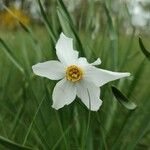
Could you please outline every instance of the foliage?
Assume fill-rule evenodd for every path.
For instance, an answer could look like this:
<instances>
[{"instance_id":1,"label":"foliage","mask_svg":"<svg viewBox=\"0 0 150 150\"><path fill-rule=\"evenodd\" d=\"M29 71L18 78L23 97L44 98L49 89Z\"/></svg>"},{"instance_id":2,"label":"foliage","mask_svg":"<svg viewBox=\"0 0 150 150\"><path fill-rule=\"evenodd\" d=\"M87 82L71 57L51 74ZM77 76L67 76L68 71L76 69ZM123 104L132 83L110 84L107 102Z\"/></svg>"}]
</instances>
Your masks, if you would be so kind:
<instances>
[{"instance_id":1,"label":"foliage","mask_svg":"<svg viewBox=\"0 0 150 150\"><path fill-rule=\"evenodd\" d=\"M27 26L27 24L21 24L20 30L4 33L7 31L0 31L0 57L1 61L0 66L0 104L1 108L0 113L0 149L10 149L8 150L24 149L47 150L64 149L109 150L131 150L135 149L140 150L145 150L149 149L150 133L149 135L150 122L149 118L150 114L149 110L150 106L149 96L150 97L149 89L150 87L149 72L149 62L145 57L149 52L143 46L150 47L148 38L142 38L145 44L141 43L142 52L144 52L145 56L140 52L140 48L138 44L138 37L135 36L135 29L129 36L119 31L120 27L121 18L113 18L109 1L105 1L98 5L100 9L105 15L104 25L102 29L95 34L93 28L97 25L92 23L97 8L92 0L89 0L86 5L88 10L88 15L81 9L82 14L77 21L73 14L69 13L62 0L57 0L57 4L53 6L53 13L49 17L44 11L44 9L39 0L38 0L45 27ZM100 67L106 69L117 71L129 71L133 75L129 78L120 80L104 86L101 92L101 98L103 102L101 109L97 112L91 112L84 107L84 105L77 100L71 104L57 111L51 108L52 101L51 96L55 83L44 78L40 78L34 75L31 68L32 65L47 60L56 58L54 46L61 30L66 34L75 39L74 47L79 51L81 56L86 56L91 63L95 58L100 57L103 63ZM111 84L115 85L116 92L120 102L124 99L128 101L134 101L137 105L136 110L129 110L125 108L116 101L111 89ZM86 22L80 31L83 15Z\"/></svg>"}]
</instances>

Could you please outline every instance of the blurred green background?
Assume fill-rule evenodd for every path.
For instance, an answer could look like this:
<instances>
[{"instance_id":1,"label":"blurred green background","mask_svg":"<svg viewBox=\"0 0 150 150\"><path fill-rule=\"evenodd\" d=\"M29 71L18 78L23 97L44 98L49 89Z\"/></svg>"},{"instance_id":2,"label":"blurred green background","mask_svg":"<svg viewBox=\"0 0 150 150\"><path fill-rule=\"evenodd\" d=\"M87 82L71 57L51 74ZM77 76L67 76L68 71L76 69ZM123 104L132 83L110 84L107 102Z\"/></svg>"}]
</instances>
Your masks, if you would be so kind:
<instances>
[{"instance_id":1,"label":"blurred green background","mask_svg":"<svg viewBox=\"0 0 150 150\"><path fill-rule=\"evenodd\" d=\"M92 150L150 150L150 80L149 76L150 72L150 64L149 57L145 57L140 48L138 38L141 37L146 49L150 51L150 0L86 0L40 0L4 0L0 2L0 149L5 150L17 150L28 149L49 150L53 149L64 150L64 149L71 150L81 149ZM102 87L101 97L103 104L98 112L89 112L78 99L71 104L57 111L51 108L52 102L51 95L55 82L34 75L31 68L36 63L52 59L56 59L55 48L55 44L61 31L70 37L74 37L74 47L80 52L80 56L85 55L90 63L98 57L102 60L101 68L114 71L131 72L132 75L128 78L113 82ZM111 90L111 85L114 85L124 93L129 100L136 103L137 107L135 110L129 110L118 102L115 98Z\"/></svg>"}]
</instances>

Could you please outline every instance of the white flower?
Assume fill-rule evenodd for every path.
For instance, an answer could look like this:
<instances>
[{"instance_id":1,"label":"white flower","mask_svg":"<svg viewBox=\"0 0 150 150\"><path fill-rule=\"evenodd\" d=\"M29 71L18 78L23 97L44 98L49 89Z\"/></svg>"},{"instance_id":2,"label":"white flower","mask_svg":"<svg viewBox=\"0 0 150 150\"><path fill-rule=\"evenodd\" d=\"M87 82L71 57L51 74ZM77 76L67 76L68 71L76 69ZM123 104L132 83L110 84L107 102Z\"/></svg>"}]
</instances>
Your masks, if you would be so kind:
<instances>
[{"instance_id":1,"label":"white flower","mask_svg":"<svg viewBox=\"0 0 150 150\"><path fill-rule=\"evenodd\" d=\"M75 100L76 96L77 95L88 108L93 111L97 111L103 102L100 99L100 87L110 81L125 77L130 75L130 73L121 73L109 71L101 69L95 67L95 65L98 65L102 62L99 58L94 62L90 64L87 62L86 58L82 57L78 58L78 52L73 49L73 39L66 37L62 32L56 46L56 53L58 57L59 61L57 60L53 60L42 63L35 64L32 68L34 73L37 75L48 78L52 80L60 80L56 85L54 89L52 97L53 101L53 103L52 107L56 109L61 109L64 105L68 105Z\"/></svg>"},{"instance_id":2,"label":"white flower","mask_svg":"<svg viewBox=\"0 0 150 150\"><path fill-rule=\"evenodd\" d=\"M141 6L148 5L150 4L150 1L148 0L131 0L133 1L129 1L129 11L131 14L131 21L134 26L143 27L145 27L148 23L150 19L150 12L145 10L143 10L145 9Z\"/></svg>"}]
</instances>

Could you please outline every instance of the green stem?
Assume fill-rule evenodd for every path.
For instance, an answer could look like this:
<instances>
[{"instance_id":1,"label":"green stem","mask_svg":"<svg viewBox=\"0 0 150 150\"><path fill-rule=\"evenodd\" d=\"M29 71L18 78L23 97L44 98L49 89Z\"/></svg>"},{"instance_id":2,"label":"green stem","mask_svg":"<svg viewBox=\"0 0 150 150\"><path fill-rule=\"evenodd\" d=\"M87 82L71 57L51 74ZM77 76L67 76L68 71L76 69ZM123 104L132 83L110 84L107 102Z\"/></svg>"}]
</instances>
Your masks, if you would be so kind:
<instances>
[{"instance_id":1,"label":"green stem","mask_svg":"<svg viewBox=\"0 0 150 150\"><path fill-rule=\"evenodd\" d=\"M34 115L29 127L24 139L23 144L24 146L26 142L32 128L34 122L39 111L41 107L44 100L44 98L43 98L38 107L35 113L35 115Z\"/></svg>"},{"instance_id":2,"label":"green stem","mask_svg":"<svg viewBox=\"0 0 150 150\"><path fill-rule=\"evenodd\" d=\"M85 145L86 147L86 142L88 138L88 132L90 127L91 113L91 100L90 95L88 89L87 90L89 98L89 110L88 115L87 126L85 134L85 137L82 144L82 148L80 149L84 150L84 147L86 150Z\"/></svg>"}]
</instances>

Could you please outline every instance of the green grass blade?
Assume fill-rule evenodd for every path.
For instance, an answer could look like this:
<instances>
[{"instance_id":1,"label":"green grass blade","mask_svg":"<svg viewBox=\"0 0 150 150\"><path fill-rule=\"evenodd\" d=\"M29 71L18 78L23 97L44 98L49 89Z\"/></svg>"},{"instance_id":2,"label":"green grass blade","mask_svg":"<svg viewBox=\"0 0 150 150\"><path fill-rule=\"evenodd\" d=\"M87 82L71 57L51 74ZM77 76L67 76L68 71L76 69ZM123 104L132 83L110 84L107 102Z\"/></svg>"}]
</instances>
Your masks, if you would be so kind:
<instances>
[{"instance_id":1,"label":"green grass blade","mask_svg":"<svg viewBox=\"0 0 150 150\"><path fill-rule=\"evenodd\" d=\"M22 104L19 109L17 113L15 114L15 118L12 124L12 127L10 131L10 134L13 138L13 135L16 129L18 124L19 124L19 119L20 119L22 114L24 110L24 104Z\"/></svg>"},{"instance_id":2,"label":"green grass blade","mask_svg":"<svg viewBox=\"0 0 150 150\"><path fill-rule=\"evenodd\" d=\"M109 32L109 37L111 41L110 43L111 49L112 63L112 68L116 70L118 66L118 38L116 33L115 28L113 24L112 17L111 17L109 9L108 9L106 4L104 1L103 6L107 17L107 21Z\"/></svg>"},{"instance_id":3,"label":"green grass blade","mask_svg":"<svg viewBox=\"0 0 150 150\"><path fill-rule=\"evenodd\" d=\"M128 94L127 94L129 98L131 96L133 92L136 87L136 86L138 83L140 79L140 78L143 74L146 67L145 63L146 65L145 60L147 59L144 59L138 67L134 75L134 79L131 83L129 87L130 90L128 90Z\"/></svg>"},{"instance_id":4,"label":"green grass blade","mask_svg":"<svg viewBox=\"0 0 150 150\"><path fill-rule=\"evenodd\" d=\"M126 108L130 110L133 110L137 107L136 104L128 100L128 98L118 89L114 86L111 86L112 91L117 100Z\"/></svg>"},{"instance_id":5,"label":"green grass blade","mask_svg":"<svg viewBox=\"0 0 150 150\"><path fill-rule=\"evenodd\" d=\"M123 58L122 57L122 62L120 66L120 68L124 68L126 64L126 61L128 61L128 57L131 50L133 46L134 39L135 33L135 29L134 27L131 35L131 36L129 40L129 43L127 47L126 52Z\"/></svg>"},{"instance_id":6,"label":"green grass blade","mask_svg":"<svg viewBox=\"0 0 150 150\"><path fill-rule=\"evenodd\" d=\"M106 140L107 131L106 130L103 124L102 123L101 118L100 120L100 116L98 112L96 112L96 116L99 128L101 135L102 142L100 143L101 147L104 147L104 150L108 150L108 146Z\"/></svg>"},{"instance_id":7,"label":"green grass blade","mask_svg":"<svg viewBox=\"0 0 150 150\"><path fill-rule=\"evenodd\" d=\"M64 31L67 35L71 35L71 36L73 35L76 41L76 47L78 51L79 49L81 56L85 56L85 53L83 48L82 43L79 37L75 28L72 20L70 16L68 11L67 10L67 9L62 0L57 0L58 4L57 13L62 27Z\"/></svg>"},{"instance_id":8,"label":"green grass blade","mask_svg":"<svg viewBox=\"0 0 150 150\"><path fill-rule=\"evenodd\" d=\"M88 133L90 128L91 116L91 109L90 111L91 107L91 100L92 100L89 93L89 90L87 89L89 100L89 106L88 115L87 126L85 132L84 138L82 144L82 148L80 149L85 149L88 138Z\"/></svg>"},{"instance_id":9,"label":"green grass blade","mask_svg":"<svg viewBox=\"0 0 150 150\"><path fill-rule=\"evenodd\" d=\"M52 148L52 150L58 149L57 148L59 144L62 140L64 137L65 135L66 137L66 135L71 129L75 123L75 121L72 122L74 123L71 123L68 127L63 133L57 141Z\"/></svg>"},{"instance_id":10,"label":"green grass blade","mask_svg":"<svg viewBox=\"0 0 150 150\"><path fill-rule=\"evenodd\" d=\"M41 0L38 0L38 4L40 8L41 13L44 21L44 23L48 31L48 32L54 43L56 43L56 37L50 24L46 14L42 5Z\"/></svg>"},{"instance_id":11,"label":"green grass blade","mask_svg":"<svg viewBox=\"0 0 150 150\"><path fill-rule=\"evenodd\" d=\"M60 131L62 135L65 146L65 149L68 150L69 149L68 146L68 142L66 138L64 129L63 129L61 121L59 115L57 111L55 111L56 118L60 129Z\"/></svg>"},{"instance_id":12,"label":"green grass blade","mask_svg":"<svg viewBox=\"0 0 150 150\"><path fill-rule=\"evenodd\" d=\"M41 57L41 52L39 48L38 42L34 34L33 33L32 29L28 26L23 24L17 16L13 13L11 9L4 5L4 9L13 16L15 20L17 20L20 25L25 32L28 33L33 41L33 44L37 47L35 48L39 50L34 52L38 53L37 54L39 60Z\"/></svg>"},{"instance_id":13,"label":"green grass blade","mask_svg":"<svg viewBox=\"0 0 150 150\"><path fill-rule=\"evenodd\" d=\"M139 45L141 50L147 59L150 61L150 53L145 47L141 38L139 36Z\"/></svg>"},{"instance_id":14,"label":"green grass blade","mask_svg":"<svg viewBox=\"0 0 150 150\"><path fill-rule=\"evenodd\" d=\"M72 33L70 26L68 22L68 20L65 15L61 8L59 6L57 9L57 13L59 20L60 23L63 31L65 34L70 35L70 33Z\"/></svg>"},{"instance_id":15,"label":"green grass blade","mask_svg":"<svg viewBox=\"0 0 150 150\"><path fill-rule=\"evenodd\" d=\"M96 3L92 0L89 0L88 3L88 7L87 5L88 9L87 7L88 11L86 17L86 24L85 29L86 31L90 31L91 27L92 29L93 18L95 18L94 10L95 12L94 8L95 10L94 3Z\"/></svg>"},{"instance_id":16,"label":"green grass blade","mask_svg":"<svg viewBox=\"0 0 150 150\"><path fill-rule=\"evenodd\" d=\"M73 23L72 19L65 5L62 0L57 0L57 2L60 8L61 8L68 19L71 25L74 26Z\"/></svg>"},{"instance_id":17,"label":"green grass blade","mask_svg":"<svg viewBox=\"0 0 150 150\"><path fill-rule=\"evenodd\" d=\"M135 147L139 141L148 130L150 125L150 120L149 118L150 114L149 110L150 106L150 101L148 101L148 99L149 97L145 98L140 100L142 100L141 106L140 104L139 107L129 115L116 141L112 147L112 149L110 150L131 150L135 149Z\"/></svg>"},{"instance_id":18,"label":"green grass blade","mask_svg":"<svg viewBox=\"0 0 150 150\"><path fill-rule=\"evenodd\" d=\"M47 140L43 135L42 131L39 129L41 128L36 125L38 124L34 124L35 126L36 132L37 134L40 138L44 148L44 150L48 150L51 149L51 148Z\"/></svg>"},{"instance_id":19,"label":"green grass blade","mask_svg":"<svg viewBox=\"0 0 150 150\"><path fill-rule=\"evenodd\" d=\"M43 98L40 103L35 113L35 115L34 115L29 127L24 139L23 144L24 146L30 133L34 122L39 111L41 107L44 100L44 98Z\"/></svg>"},{"instance_id":20,"label":"green grass blade","mask_svg":"<svg viewBox=\"0 0 150 150\"><path fill-rule=\"evenodd\" d=\"M1 136L0 137L0 144L9 149L14 150L34 150L32 148L20 145L16 143Z\"/></svg>"},{"instance_id":21,"label":"green grass blade","mask_svg":"<svg viewBox=\"0 0 150 150\"><path fill-rule=\"evenodd\" d=\"M0 44L4 47L4 51L13 64L24 74L25 74L25 71L22 65L21 64L14 55L10 49L4 41L0 38Z\"/></svg>"},{"instance_id":22,"label":"green grass blade","mask_svg":"<svg viewBox=\"0 0 150 150\"><path fill-rule=\"evenodd\" d=\"M30 33L30 31L28 27L21 22L19 21L20 26L24 29L25 32Z\"/></svg>"},{"instance_id":23,"label":"green grass blade","mask_svg":"<svg viewBox=\"0 0 150 150\"><path fill-rule=\"evenodd\" d=\"M70 22L73 26L73 23L72 18L71 18L69 13L65 5L62 0L57 0L57 2L60 8L61 7L65 13L67 17L70 21Z\"/></svg>"}]
</instances>

